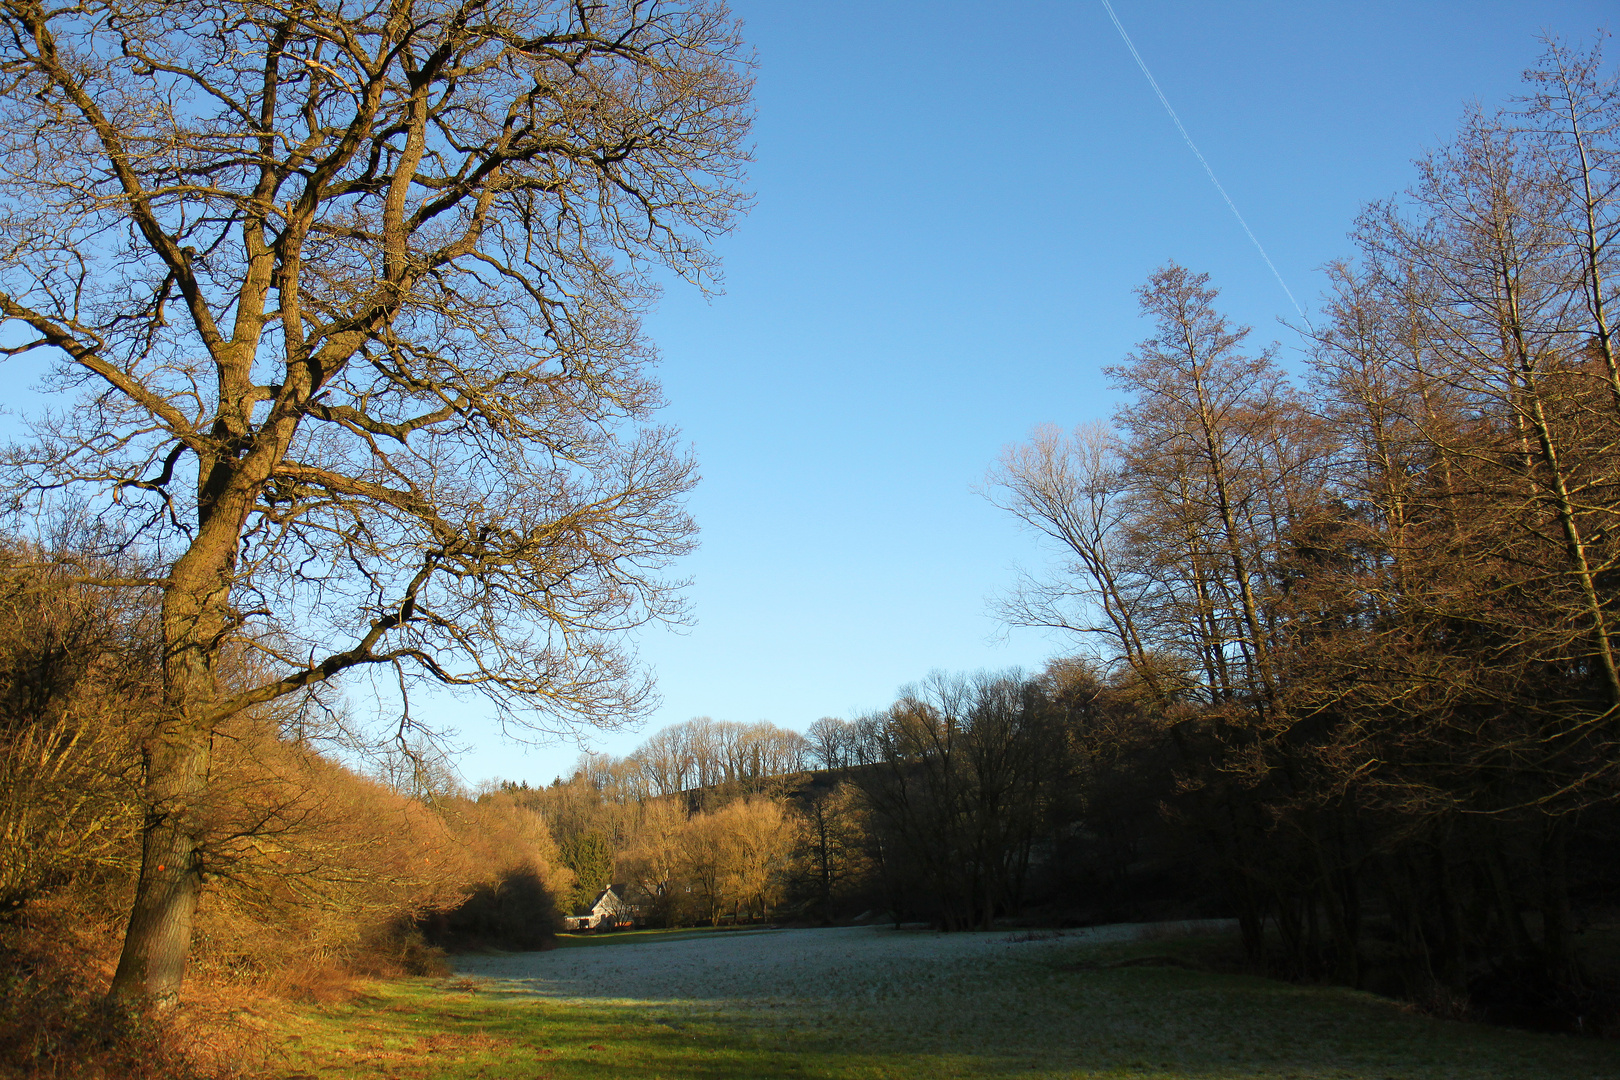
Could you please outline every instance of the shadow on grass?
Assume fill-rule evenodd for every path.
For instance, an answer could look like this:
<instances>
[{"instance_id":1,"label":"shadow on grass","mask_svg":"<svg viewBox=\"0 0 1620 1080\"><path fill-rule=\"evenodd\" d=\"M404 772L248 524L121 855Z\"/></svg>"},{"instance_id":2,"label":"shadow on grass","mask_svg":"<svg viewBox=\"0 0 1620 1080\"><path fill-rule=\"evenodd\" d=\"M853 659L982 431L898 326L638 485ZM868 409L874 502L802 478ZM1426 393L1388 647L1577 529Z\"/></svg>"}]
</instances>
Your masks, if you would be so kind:
<instances>
[{"instance_id":1,"label":"shadow on grass","mask_svg":"<svg viewBox=\"0 0 1620 1080\"><path fill-rule=\"evenodd\" d=\"M719 936L746 935L764 935L781 932L773 927L725 928L697 927L690 928L624 930L599 933L558 933L555 939L556 947L562 949L631 944L652 944Z\"/></svg>"}]
</instances>

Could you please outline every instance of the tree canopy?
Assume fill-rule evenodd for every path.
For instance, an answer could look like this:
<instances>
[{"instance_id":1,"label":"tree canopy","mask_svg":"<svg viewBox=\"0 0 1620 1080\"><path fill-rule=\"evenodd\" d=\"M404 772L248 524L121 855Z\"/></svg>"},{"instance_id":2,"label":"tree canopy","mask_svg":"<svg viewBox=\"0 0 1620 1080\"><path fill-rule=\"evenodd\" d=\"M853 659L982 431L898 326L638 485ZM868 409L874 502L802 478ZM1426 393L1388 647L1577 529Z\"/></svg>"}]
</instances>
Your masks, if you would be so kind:
<instances>
[{"instance_id":1,"label":"tree canopy","mask_svg":"<svg viewBox=\"0 0 1620 1080\"><path fill-rule=\"evenodd\" d=\"M163 654L163 718L148 743L148 848L118 992L167 999L176 991L199 868L185 810L206 783L210 731L241 708L306 689L358 665L393 665L402 688L418 678L483 691L523 725L619 724L647 705L651 688L623 643L624 630L681 613L667 568L694 535L681 501L695 474L674 433L649 423L661 399L637 316L655 293L655 267L706 285L715 270L708 245L740 212L750 89L748 58L724 5L708 3L396 0L365 4L107 3L54 7L25 1L0 6L0 313L8 323L5 355L44 353L73 405L37 419L33 441L8 450L4 488L14 513L68 512L98 520L82 577L157 595ZM224 679L220 660L234 646L257 654L253 678Z\"/></svg>"}]
</instances>

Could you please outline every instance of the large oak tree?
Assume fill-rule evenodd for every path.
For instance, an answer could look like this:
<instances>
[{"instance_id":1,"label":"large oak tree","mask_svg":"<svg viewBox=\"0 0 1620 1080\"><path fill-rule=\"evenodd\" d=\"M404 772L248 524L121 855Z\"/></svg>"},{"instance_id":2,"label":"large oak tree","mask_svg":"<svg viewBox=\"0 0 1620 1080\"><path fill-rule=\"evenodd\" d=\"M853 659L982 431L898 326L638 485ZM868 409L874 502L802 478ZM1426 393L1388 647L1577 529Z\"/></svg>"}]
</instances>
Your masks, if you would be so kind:
<instances>
[{"instance_id":1,"label":"large oak tree","mask_svg":"<svg viewBox=\"0 0 1620 1080\"><path fill-rule=\"evenodd\" d=\"M144 746L146 798L142 867L113 997L131 1004L176 999L205 866L197 808L209 799L211 739L226 717L364 666L488 693L507 721L538 726L621 721L647 703L648 684L622 642L625 630L680 611L665 569L693 535L680 498L694 476L672 433L646 423L660 400L638 318L659 267L702 283L712 276L708 244L742 209L749 62L725 7L707 0L306 0L6 1L0 4L0 303L6 356L48 356L53 387L73 403L36 420L34 439L9 450L5 487L16 514L90 513L133 572L82 574L104 586L147 591L160 607L163 715ZM224 678L223 660L246 649L261 679Z\"/></svg>"}]
</instances>

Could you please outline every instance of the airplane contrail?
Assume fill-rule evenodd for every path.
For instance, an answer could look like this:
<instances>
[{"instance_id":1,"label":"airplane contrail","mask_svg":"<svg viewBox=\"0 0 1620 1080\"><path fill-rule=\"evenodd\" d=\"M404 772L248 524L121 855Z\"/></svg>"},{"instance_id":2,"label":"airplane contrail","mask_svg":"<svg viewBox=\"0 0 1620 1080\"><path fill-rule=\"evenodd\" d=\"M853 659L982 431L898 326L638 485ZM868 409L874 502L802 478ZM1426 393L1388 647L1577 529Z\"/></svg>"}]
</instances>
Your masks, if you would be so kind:
<instances>
[{"instance_id":1,"label":"airplane contrail","mask_svg":"<svg viewBox=\"0 0 1620 1080\"><path fill-rule=\"evenodd\" d=\"M1109 0L1101 0L1114 26L1182 137L1245 232L1258 251L1280 286L1302 319L1307 317L1262 245L1190 136L1120 21Z\"/></svg>"}]
</instances>

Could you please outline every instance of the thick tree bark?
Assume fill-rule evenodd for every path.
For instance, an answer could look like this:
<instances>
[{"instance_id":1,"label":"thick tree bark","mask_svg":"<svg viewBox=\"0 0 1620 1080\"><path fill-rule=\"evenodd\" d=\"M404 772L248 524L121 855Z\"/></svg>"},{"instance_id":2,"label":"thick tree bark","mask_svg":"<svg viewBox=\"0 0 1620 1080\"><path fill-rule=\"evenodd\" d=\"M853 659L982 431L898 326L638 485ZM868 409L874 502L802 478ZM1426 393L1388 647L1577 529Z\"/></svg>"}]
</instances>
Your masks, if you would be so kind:
<instances>
[{"instance_id":1,"label":"thick tree bark","mask_svg":"<svg viewBox=\"0 0 1620 1080\"><path fill-rule=\"evenodd\" d=\"M201 881L195 818L192 809L206 786L211 746L207 733L174 723L161 732L147 751L148 791L149 804L143 829L142 868L122 953L111 988L111 998L123 1005L169 1007L177 1002L191 939L191 932Z\"/></svg>"},{"instance_id":2,"label":"thick tree bark","mask_svg":"<svg viewBox=\"0 0 1620 1080\"><path fill-rule=\"evenodd\" d=\"M201 804L207 796L219 694L218 674L221 650L234 626L230 603L242 528L274 461L286 452L286 436L267 453L262 442L241 461L224 455L204 463L198 478L198 529L190 546L175 562L163 592L160 626L163 639L163 695L167 720L156 730L145 751L145 813L142 866L122 953L109 995L116 1002L167 1009L177 1002L191 939L191 926L203 878ZM216 431L229 431L223 420Z\"/></svg>"},{"instance_id":3,"label":"thick tree bark","mask_svg":"<svg viewBox=\"0 0 1620 1080\"><path fill-rule=\"evenodd\" d=\"M192 922L200 892L201 876L195 818L189 810L205 789L210 753L208 733L183 728L164 733L148 752L150 802L143 828L142 867L122 952L110 991L111 999L126 1006L171 1007L177 1003L191 940Z\"/></svg>"}]
</instances>

